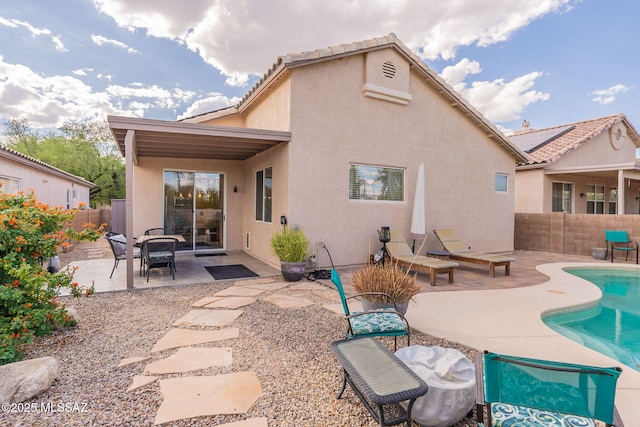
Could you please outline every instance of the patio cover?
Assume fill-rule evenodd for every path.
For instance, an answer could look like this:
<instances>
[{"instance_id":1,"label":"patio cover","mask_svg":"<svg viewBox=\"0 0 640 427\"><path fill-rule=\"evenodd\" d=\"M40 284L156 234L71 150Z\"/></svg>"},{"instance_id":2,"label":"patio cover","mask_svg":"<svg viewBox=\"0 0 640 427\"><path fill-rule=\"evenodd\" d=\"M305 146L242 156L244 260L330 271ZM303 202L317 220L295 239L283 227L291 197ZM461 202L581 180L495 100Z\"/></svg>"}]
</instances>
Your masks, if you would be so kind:
<instances>
[{"instance_id":1,"label":"patio cover","mask_svg":"<svg viewBox=\"0 0 640 427\"><path fill-rule=\"evenodd\" d=\"M202 124L112 116L108 116L107 121L121 153L125 159L126 171L126 211L125 218L127 235L133 235L133 200L131 196L133 189L133 166L138 164L141 157L195 158L202 159L245 160L281 143L291 141L291 133L282 131L208 125ZM127 239L127 289L133 288L133 239Z\"/></svg>"}]
</instances>

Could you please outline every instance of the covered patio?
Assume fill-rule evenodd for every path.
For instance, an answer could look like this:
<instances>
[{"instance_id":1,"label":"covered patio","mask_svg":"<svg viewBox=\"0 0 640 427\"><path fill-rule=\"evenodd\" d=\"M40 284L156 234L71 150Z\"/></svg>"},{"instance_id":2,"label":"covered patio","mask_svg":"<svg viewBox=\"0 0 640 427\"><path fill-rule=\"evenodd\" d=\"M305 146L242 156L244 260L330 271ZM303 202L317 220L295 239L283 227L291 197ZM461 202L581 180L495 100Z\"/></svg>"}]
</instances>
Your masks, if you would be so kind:
<instances>
[{"instance_id":1,"label":"covered patio","mask_svg":"<svg viewBox=\"0 0 640 427\"><path fill-rule=\"evenodd\" d=\"M291 133L281 131L221 126L214 126L191 123L108 116L109 126L121 153L125 159L126 171L126 202L125 227L127 236L135 236L143 232L134 228L134 218L137 210L134 196L134 170L144 158L158 158L236 161L244 161L282 143L291 142ZM137 274L133 257L133 239L127 239L127 256L126 289L134 288L134 279Z\"/></svg>"}]
</instances>

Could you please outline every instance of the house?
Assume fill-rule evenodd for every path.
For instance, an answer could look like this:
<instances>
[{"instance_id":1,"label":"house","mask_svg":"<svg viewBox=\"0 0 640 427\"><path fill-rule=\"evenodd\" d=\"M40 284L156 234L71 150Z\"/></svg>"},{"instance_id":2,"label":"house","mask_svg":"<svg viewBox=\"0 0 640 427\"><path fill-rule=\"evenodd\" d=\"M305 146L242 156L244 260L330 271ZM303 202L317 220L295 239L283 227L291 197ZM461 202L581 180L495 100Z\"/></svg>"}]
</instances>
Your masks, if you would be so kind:
<instances>
[{"instance_id":1,"label":"house","mask_svg":"<svg viewBox=\"0 0 640 427\"><path fill-rule=\"evenodd\" d=\"M80 177L70 174L41 161L0 145L0 176L1 190L6 194L12 194L22 191L32 190L40 202L53 206L60 206L67 209L76 208L81 202L88 207L90 189L94 187L94 184Z\"/></svg>"},{"instance_id":2,"label":"house","mask_svg":"<svg viewBox=\"0 0 640 427\"><path fill-rule=\"evenodd\" d=\"M529 156L528 162L519 162L516 169L515 213L549 213L554 212L600 214L640 214L640 166L636 158L636 149L640 147L640 135L623 113L584 121L535 130L529 129L529 123L525 121L522 129L510 137L511 141Z\"/></svg>"},{"instance_id":3,"label":"house","mask_svg":"<svg viewBox=\"0 0 640 427\"><path fill-rule=\"evenodd\" d=\"M382 225L400 230L408 241L419 164L425 163L426 229L454 228L478 251L504 251L513 250L515 164L527 162L527 156L417 57L393 34L384 37L281 56L237 105L177 122L109 116L108 122L127 165L127 235L139 235L146 228L163 226L171 233L181 233L187 240L181 249L197 251L243 251L267 263L278 265L268 246L271 235L285 223L304 229L321 266L330 265L326 255L316 244L324 240L335 265L363 264L381 246L377 233ZM425 246L440 249L434 236L429 231Z\"/></svg>"}]
</instances>

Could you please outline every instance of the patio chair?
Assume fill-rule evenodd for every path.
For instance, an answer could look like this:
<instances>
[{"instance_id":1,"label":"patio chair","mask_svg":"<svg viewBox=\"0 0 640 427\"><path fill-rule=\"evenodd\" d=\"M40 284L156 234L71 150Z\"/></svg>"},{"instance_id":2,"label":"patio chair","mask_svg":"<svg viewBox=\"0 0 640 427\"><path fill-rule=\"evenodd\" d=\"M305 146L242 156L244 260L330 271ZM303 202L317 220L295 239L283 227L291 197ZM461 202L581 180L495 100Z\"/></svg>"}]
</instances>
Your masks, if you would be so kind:
<instances>
[{"instance_id":1,"label":"patio chair","mask_svg":"<svg viewBox=\"0 0 640 427\"><path fill-rule=\"evenodd\" d=\"M469 247L459 239L454 231L450 229L434 229L433 231L445 250L449 253L449 259L489 266L489 274L491 278L495 277L495 266L505 266L505 275L510 276L510 263L516 259L514 257L473 251Z\"/></svg>"},{"instance_id":2,"label":"patio chair","mask_svg":"<svg viewBox=\"0 0 640 427\"><path fill-rule=\"evenodd\" d=\"M178 239L166 237L157 237L146 240L142 243L142 255L144 259L143 267L144 269L143 274L145 275L147 283L149 280L150 270L154 268L169 268L173 279L175 279L175 252L177 241Z\"/></svg>"},{"instance_id":3,"label":"patio chair","mask_svg":"<svg viewBox=\"0 0 640 427\"><path fill-rule=\"evenodd\" d=\"M625 253L625 261L628 260L628 256L629 252L634 251L636 252L636 264L638 264L639 257L638 256L638 242L632 241L629 238L626 230L605 230L605 237L607 245L607 250L610 250L611 254L611 261L613 264L615 250L624 251ZM618 246L623 245L625 246Z\"/></svg>"},{"instance_id":4,"label":"patio chair","mask_svg":"<svg viewBox=\"0 0 640 427\"><path fill-rule=\"evenodd\" d=\"M373 294L386 296L389 300L395 304L392 297L383 293L364 293L346 297L339 274L333 267L331 273L331 280L338 290L348 325L347 338L359 337L394 336L394 349L397 349L397 336L407 336L407 346L410 346L410 329L409 324L405 317L400 313L393 309L386 309L358 312L351 312L347 300Z\"/></svg>"},{"instance_id":5,"label":"patio chair","mask_svg":"<svg viewBox=\"0 0 640 427\"><path fill-rule=\"evenodd\" d=\"M478 354L476 361L476 413L479 426L544 426L548 427L573 426L596 426L596 420L609 426L619 427L623 425L614 404L616 383L621 371L619 367L605 368L544 360L502 355L486 351L482 354Z\"/></svg>"},{"instance_id":6,"label":"patio chair","mask_svg":"<svg viewBox=\"0 0 640 427\"><path fill-rule=\"evenodd\" d=\"M404 239L401 233L397 230L390 230L390 235L391 239L386 245L387 251L391 258L401 266L418 271L427 272L430 274L430 282L431 286L435 286L436 282L436 275L442 273L448 273L448 282L453 284L454 276L454 268L460 266L456 262L424 256L414 255L410 248Z\"/></svg>"},{"instance_id":7,"label":"patio chair","mask_svg":"<svg viewBox=\"0 0 640 427\"><path fill-rule=\"evenodd\" d=\"M120 260L126 260L126 237L121 234L117 234L109 233L104 237L108 241L115 259L110 278L112 278L112 276L119 263ZM140 251L134 248L133 258L140 258L141 256Z\"/></svg>"},{"instance_id":8,"label":"patio chair","mask_svg":"<svg viewBox=\"0 0 640 427\"><path fill-rule=\"evenodd\" d=\"M156 227L158 228L152 228L145 230L144 235L162 235L166 234L165 231L165 229L161 227Z\"/></svg>"}]
</instances>

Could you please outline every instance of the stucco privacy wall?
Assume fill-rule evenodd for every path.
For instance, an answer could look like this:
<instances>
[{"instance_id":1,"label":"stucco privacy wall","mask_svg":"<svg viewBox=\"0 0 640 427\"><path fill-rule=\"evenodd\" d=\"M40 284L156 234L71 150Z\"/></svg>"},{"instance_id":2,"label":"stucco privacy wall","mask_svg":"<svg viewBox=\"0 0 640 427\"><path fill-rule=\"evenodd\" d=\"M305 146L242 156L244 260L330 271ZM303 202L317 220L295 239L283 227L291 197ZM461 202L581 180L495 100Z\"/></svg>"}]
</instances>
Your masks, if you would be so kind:
<instances>
[{"instance_id":1,"label":"stucco privacy wall","mask_svg":"<svg viewBox=\"0 0 640 427\"><path fill-rule=\"evenodd\" d=\"M546 251L571 254L592 255L592 248L605 247L605 230L611 229L616 230L627 230L631 240L640 241L640 215L607 215L554 213L548 214L533 214L515 213L515 250L522 250Z\"/></svg>"},{"instance_id":2,"label":"stucco privacy wall","mask_svg":"<svg viewBox=\"0 0 640 427\"><path fill-rule=\"evenodd\" d=\"M409 67L405 60L391 48L366 54L347 57L295 69L292 75L292 90L290 161L290 215L292 222L299 222L313 241L324 239L337 264L366 263L368 254L379 247L376 230L385 225L400 229L408 241L418 165L424 161L426 172L426 206L427 229L452 227L478 251L503 251L513 249L513 197L514 159L480 130L471 120L454 108L417 73L410 72L409 88L412 99L406 106L362 96L367 56L384 56L395 64ZM405 168L405 199L402 203L348 200L348 172L350 163L358 163ZM502 194L494 192L495 172L509 174L509 192ZM428 247L438 248L435 238L429 230Z\"/></svg>"},{"instance_id":3,"label":"stucco privacy wall","mask_svg":"<svg viewBox=\"0 0 640 427\"><path fill-rule=\"evenodd\" d=\"M164 170L189 171L224 173L225 177L226 245L228 250L242 250L242 224L240 214L242 210L242 195L246 189L246 184L244 180L244 168L242 162L236 161L206 160L175 158L156 158L142 157L138 166L133 168L134 180L133 197L135 201L136 211L134 215L133 229L135 236L141 235L146 229L163 226L163 174ZM240 190L237 194L230 190L236 185Z\"/></svg>"}]
</instances>

